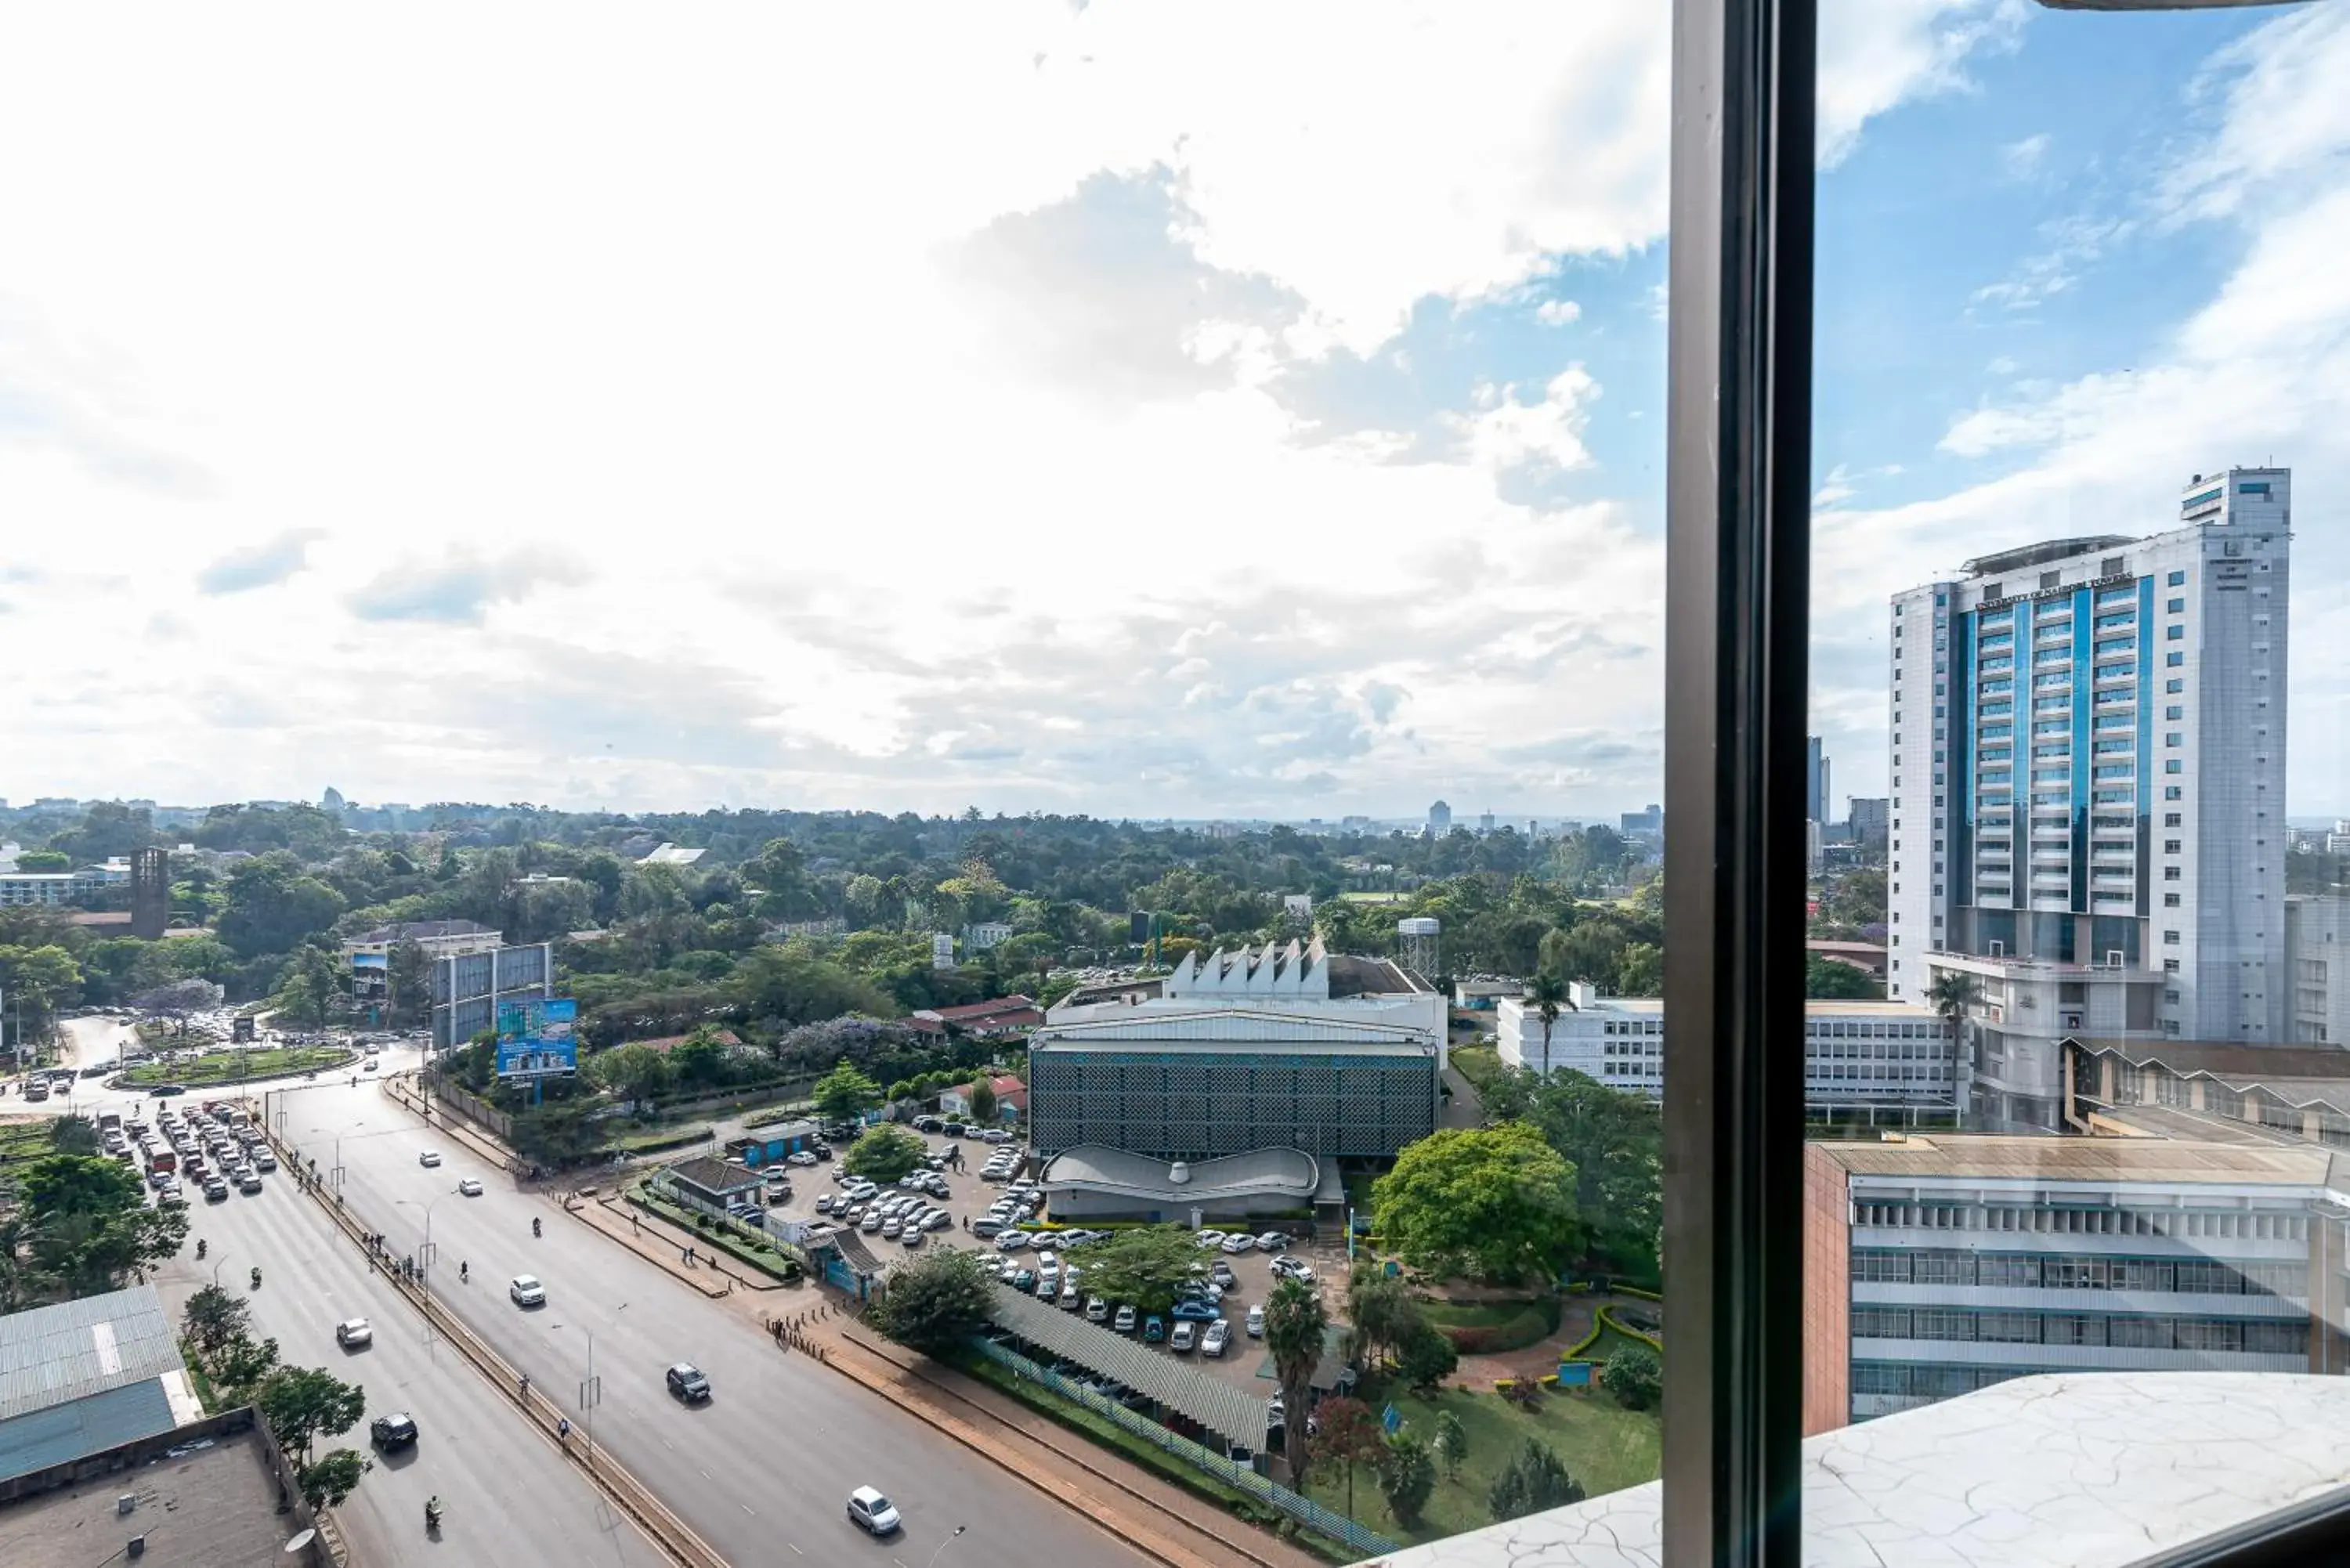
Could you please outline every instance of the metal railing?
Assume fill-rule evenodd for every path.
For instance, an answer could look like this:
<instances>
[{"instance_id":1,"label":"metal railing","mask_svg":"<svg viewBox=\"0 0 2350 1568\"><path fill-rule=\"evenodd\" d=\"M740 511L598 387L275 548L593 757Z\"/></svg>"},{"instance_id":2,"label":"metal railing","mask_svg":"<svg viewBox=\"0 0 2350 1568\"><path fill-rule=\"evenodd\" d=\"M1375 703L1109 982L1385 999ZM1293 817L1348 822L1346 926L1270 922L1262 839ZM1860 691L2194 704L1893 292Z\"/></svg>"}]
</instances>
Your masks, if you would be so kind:
<instances>
[{"instance_id":1,"label":"metal railing","mask_svg":"<svg viewBox=\"0 0 2350 1568\"><path fill-rule=\"evenodd\" d=\"M1087 1387L1075 1383L992 1340L974 1341L981 1353L1024 1378L1097 1415L1218 1480L1284 1514L1311 1530L1369 1558L1399 1551L1398 1543L1263 1477L1249 1466L1223 1456Z\"/></svg>"}]
</instances>

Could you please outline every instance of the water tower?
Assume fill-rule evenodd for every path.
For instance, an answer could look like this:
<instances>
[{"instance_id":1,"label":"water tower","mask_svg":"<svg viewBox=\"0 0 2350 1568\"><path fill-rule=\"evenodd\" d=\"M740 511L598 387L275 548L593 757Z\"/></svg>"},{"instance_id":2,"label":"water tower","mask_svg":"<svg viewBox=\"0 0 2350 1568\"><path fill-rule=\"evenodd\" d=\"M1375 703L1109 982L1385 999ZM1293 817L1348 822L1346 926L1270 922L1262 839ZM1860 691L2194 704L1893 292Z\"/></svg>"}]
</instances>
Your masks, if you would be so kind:
<instances>
[{"instance_id":1,"label":"water tower","mask_svg":"<svg viewBox=\"0 0 2350 1568\"><path fill-rule=\"evenodd\" d=\"M1430 981L1439 972L1440 922L1436 918L1420 917L1400 919L1398 925L1399 957L1402 964L1424 981Z\"/></svg>"}]
</instances>

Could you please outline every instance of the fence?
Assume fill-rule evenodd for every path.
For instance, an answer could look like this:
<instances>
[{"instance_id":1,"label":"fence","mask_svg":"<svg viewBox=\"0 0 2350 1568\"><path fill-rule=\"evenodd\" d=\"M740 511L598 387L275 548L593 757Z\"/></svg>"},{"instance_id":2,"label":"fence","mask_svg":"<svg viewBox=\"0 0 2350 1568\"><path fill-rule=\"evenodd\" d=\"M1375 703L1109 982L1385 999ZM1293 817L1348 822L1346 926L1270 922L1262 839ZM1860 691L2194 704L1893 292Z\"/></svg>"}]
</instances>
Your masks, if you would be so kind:
<instances>
[{"instance_id":1,"label":"fence","mask_svg":"<svg viewBox=\"0 0 2350 1568\"><path fill-rule=\"evenodd\" d=\"M1302 1525L1368 1558L1399 1551L1399 1544L1266 1479L1247 1465L1222 1456L1099 1394L1073 1383L993 1340L981 1339L974 1342L984 1355L1056 1395L1087 1409L1220 1481L1290 1517Z\"/></svg>"},{"instance_id":2,"label":"fence","mask_svg":"<svg viewBox=\"0 0 2350 1568\"><path fill-rule=\"evenodd\" d=\"M447 1106L509 1144L512 1139L512 1117L455 1085L445 1076L435 1073L430 1080L433 1095Z\"/></svg>"}]
</instances>

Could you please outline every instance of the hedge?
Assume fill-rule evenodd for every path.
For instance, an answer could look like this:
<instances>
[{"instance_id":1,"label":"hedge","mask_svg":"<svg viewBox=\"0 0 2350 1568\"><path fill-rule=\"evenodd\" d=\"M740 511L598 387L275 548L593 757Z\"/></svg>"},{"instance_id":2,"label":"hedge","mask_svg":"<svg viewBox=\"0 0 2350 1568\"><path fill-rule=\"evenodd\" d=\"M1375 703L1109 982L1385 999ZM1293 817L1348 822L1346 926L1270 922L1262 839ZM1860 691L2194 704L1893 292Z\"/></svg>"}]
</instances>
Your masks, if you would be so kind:
<instances>
[{"instance_id":1,"label":"hedge","mask_svg":"<svg viewBox=\"0 0 2350 1568\"><path fill-rule=\"evenodd\" d=\"M1646 1345L1661 1355L1665 1350L1659 1339L1629 1326L1617 1315L1612 1305L1603 1304L1596 1314L1597 1322L1601 1328L1610 1329ZM1596 1338L1599 1329L1595 1328L1593 1338Z\"/></svg>"},{"instance_id":2,"label":"hedge","mask_svg":"<svg viewBox=\"0 0 2350 1568\"><path fill-rule=\"evenodd\" d=\"M1534 1345L1558 1330L1561 1306L1554 1296L1528 1303L1522 1311L1501 1324L1486 1325L1437 1325L1457 1351L1462 1354L1491 1354L1513 1351Z\"/></svg>"}]
</instances>

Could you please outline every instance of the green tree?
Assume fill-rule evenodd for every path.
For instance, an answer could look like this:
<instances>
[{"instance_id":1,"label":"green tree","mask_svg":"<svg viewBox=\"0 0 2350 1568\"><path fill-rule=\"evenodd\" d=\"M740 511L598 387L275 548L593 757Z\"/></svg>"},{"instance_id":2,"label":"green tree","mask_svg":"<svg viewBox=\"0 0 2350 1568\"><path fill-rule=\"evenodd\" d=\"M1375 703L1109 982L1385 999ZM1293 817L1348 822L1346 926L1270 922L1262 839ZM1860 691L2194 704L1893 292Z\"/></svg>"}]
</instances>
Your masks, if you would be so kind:
<instances>
[{"instance_id":1,"label":"green tree","mask_svg":"<svg viewBox=\"0 0 2350 1568\"><path fill-rule=\"evenodd\" d=\"M850 1148L842 1164L850 1174L883 1183L897 1181L922 1164L928 1147L920 1137L899 1126L884 1124L868 1129Z\"/></svg>"},{"instance_id":2,"label":"green tree","mask_svg":"<svg viewBox=\"0 0 2350 1568\"><path fill-rule=\"evenodd\" d=\"M1883 986L1856 966L1814 953L1807 953L1805 960L1805 996L1814 999L1881 999L1885 993Z\"/></svg>"},{"instance_id":3,"label":"green tree","mask_svg":"<svg viewBox=\"0 0 2350 1568\"><path fill-rule=\"evenodd\" d=\"M36 945L0 943L0 990L10 1001L13 1028L27 1032L35 1038L47 1038L58 1011L78 1000L83 979L81 968L67 947L54 943Z\"/></svg>"},{"instance_id":4,"label":"green tree","mask_svg":"<svg viewBox=\"0 0 2350 1568\"><path fill-rule=\"evenodd\" d=\"M870 1077L854 1066L844 1056L836 1067L815 1085L813 1098L816 1109L829 1122L854 1122L867 1110L881 1101L880 1086Z\"/></svg>"},{"instance_id":5,"label":"green tree","mask_svg":"<svg viewBox=\"0 0 2350 1568\"><path fill-rule=\"evenodd\" d=\"M245 1334L230 1340L219 1352L211 1369L215 1387L232 1403L249 1403L259 1385L279 1367L279 1345L274 1337L256 1343Z\"/></svg>"},{"instance_id":6,"label":"green tree","mask_svg":"<svg viewBox=\"0 0 2350 1568\"><path fill-rule=\"evenodd\" d=\"M185 1208L146 1208L140 1179L123 1166L108 1158L60 1154L45 1157L23 1168L18 1185L22 1219L37 1273L58 1283L75 1298L122 1288L148 1267L176 1252L186 1237L190 1219Z\"/></svg>"},{"instance_id":7,"label":"green tree","mask_svg":"<svg viewBox=\"0 0 2350 1568\"><path fill-rule=\"evenodd\" d=\"M1414 1326L1401 1346L1397 1363L1398 1374L1413 1391L1424 1393L1433 1390L1458 1368L1459 1354L1450 1338L1424 1318Z\"/></svg>"},{"instance_id":8,"label":"green tree","mask_svg":"<svg viewBox=\"0 0 2350 1568\"><path fill-rule=\"evenodd\" d=\"M1489 1494L1489 1508L1497 1523L1584 1501L1586 1490L1571 1477L1554 1451L1535 1438L1528 1437L1521 1449L1512 1457L1495 1480Z\"/></svg>"},{"instance_id":9,"label":"green tree","mask_svg":"<svg viewBox=\"0 0 2350 1568\"><path fill-rule=\"evenodd\" d=\"M1441 1411L1437 1417L1434 1447L1444 1466L1447 1480L1457 1480L1461 1465L1470 1457L1471 1447L1467 1430L1457 1411L1448 1408Z\"/></svg>"},{"instance_id":10,"label":"green tree","mask_svg":"<svg viewBox=\"0 0 2350 1568\"><path fill-rule=\"evenodd\" d=\"M588 1074L594 1083L630 1103L650 1100L663 1091L671 1082L671 1073L668 1057L648 1044L633 1044L616 1046L595 1055L588 1064Z\"/></svg>"},{"instance_id":11,"label":"green tree","mask_svg":"<svg viewBox=\"0 0 2350 1568\"><path fill-rule=\"evenodd\" d=\"M1350 1356L1361 1359L1367 1372L1377 1368L1390 1355L1400 1350L1416 1328L1425 1322L1425 1314L1410 1296L1401 1278L1371 1266L1353 1271L1347 1295L1347 1345Z\"/></svg>"},{"instance_id":12,"label":"green tree","mask_svg":"<svg viewBox=\"0 0 2350 1568\"><path fill-rule=\"evenodd\" d=\"M1527 988L1526 1000L1533 1003L1543 1024L1543 1060L1546 1067L1551 1058L1551 1044L1554 1027L1563 1009L1575 1009L1567 982L1554 971L1544 971L1537 973Z\"/></svg>"},{"instance_id":13,"label":"green tree","mask_svg":"<svg viewBox=\"0 0 2350 1568\"><path fill-rule=\"evenodd\" d=\"M255 1402L283 1449L290 1456L298 1453L307 1464L316 1438L338 1436L351 1428L364 1415L365 1398L361 1386L343 1383L322 1369L281 1367L262 1382Z\"/></svg>"},{"instance_id":14,"label":"green tree","mask_svg":"<svg viewBox=\"0 0 2350 1568\"><path fill-rule=\"evenodd\" d=\"M233 1343L249 1337L250 1310L246 1301L216 1285L206 1285L192 1293L183 1309L182 1334L203 1365L209 1368L224 1350Z\"/></svg>"},{"instance_id":15,"label":"green tree","mask_svg":"<svg viewBox=\"0 0 2350 1568\"><path fill-rule=\"evenodd\" d=\"M1152 1225L1118 1232L1111 1241L1091 1251L1083 1270L1087 1289L1109 1300L1130 1303L1142 1313L1167 1313L1180 1291L1205 1277L1208 1269L1193 1234L1175 1225Z\"/></svg>"},{"instance_id":16,"label":"green tree","mask_svg":"<svg viewBox=\"0 0 2350 1568\"><path fill-rule=\"evenodd\" d=\"M60 851L47 850L24 851L17 858L16 866L19 871L28 873L52 873L70 871L73 865L71 857Z\"/></svg>"},{"instance_id":17,"label":"green tree","mask_svg":"<svg viewBox=\"0 0 2350 1568\"><path fill-rule=\"evenodd\" d=\"M334 955L318 946L304 946L296 952L276 993L276 1007L293 1022L312 1026L321 1025L337 1008L343 995L343 975Z\"/></svg>"},{"instance_id":18,"label":"green tree","mask_svg":"<svg viewBox=\"0 0 2350 1568\"><path fill-rule=\"evenodd\" d=\"M1336 1395L1324 1398L1314 1412L1315 1429L1308 1444L1316 1463L1327 1461L1344 1465L1347 1486L1347 1513L1354 1515L1354 1479L1357 1464L1375 1461L1384 1453L1384 1435L1379 1421L1362 1400L1347 1396Z\"/></svg>"},{"instance_id":19,"label":"green tree","mask_svg":"<svg viewBox=\"0 0 2350 1568\"><path fill-rule=\"evenodd\" d=\"M1304 1432L1311 1397L1311 1377L1325 1352L1328 1323L1319 1292L1299 1281L1285 1277L1274 1286L1264 1303L1264 1341L1273 1361L1286 1415L1284 1445L1295 1490L1305 1490L1311 1464L1310 1448ZM1094 1267L1087 1265L1088 1283L1093 1283Z\"/></svg>"},{"instance_id":20,"label":"green tree","mask_svg":"<svg viewBox=\"0 0 2350 1568\"><path fill-rule=\"evenodd\" d=\"M290 950L307 938L328 934L346 907L344 898L327 883L306 873L294 856L279 849L240 863L229 873L225 908L214 926L221 940L242 959Z\"/></svg>"},{"instance_id":21,"label":"green tree","mask_svg":"<svg viewBox=\"0 0 2350 1568\"><path fill-rule=\"evenodd\" d=\"M993 1273L983 1269L976 1252L942 1249L925 1253L892 1272L886 1293L871 1314L875 1325L889 1337L927 1355L938 1355L964 1345L986 1324L993 1301Z\"/></svg>"},{"instance_id":22,"label":"green tree","mask_svg":"<svg viewBox=\"0 0 2350 1568\"><path fill-rule=\"evenodd\" d=\"M1942 969L1935 971L1926 992L1926 1003L1952 1028L1954 1035L1961 1033L1967 1012L1981 1001L1981 989L1977 978L1970 972L1953 969Z\"/></svg>"},{"instance_id":23,"label":"green tree","mask_svg":"<svg viewBox=\"0 0 2350 1568\"><path fill-rule=\"evenodd\" d=\"M1619 953L1616 982L1619 994L1634 997L1648 997L1660 994L1662 984L1662 948L1653 943L1636 941L1627 943Z\"/></svg>"},{"instance_id":24,"label":"green tree","mask_svg":"<svg viewBox=\"0 0 2350 1568\"><path fill-rule=\"evenodd\" d=\"M1660 1362L1654 1353L1643 1345L1632 1345L1615 1351L1600 1370L1600 1381L1604 1389L1627 1408L1638 1410L1649 1408L1658 1401L1662 1392Z\"/></svg>"},{"instance_id":25,"label":"green tree","mask_svg":"<svg viewBox=\"0 0 2350 1568\"><path fill-rule=\"evenodd\" d=\"M58 1117L52 1123L49 1135L50 1147L53 1153L96 1157L100 1151L101 1142L96 1126L88 1117L67 1116Z\"/></svg>"},{"instance_id":26,"label":"green tree","mask_svg":"<svg viewBox=\"0 0 2350 1568\"><path fill-rule=\"evenodd\" d=\"M704 1024L697 1026L671 1053L671 1065L681 1084L706 1086L723 1083L730 1070L728 1050L713 1027Z\"/></svg>"},{"instance_id":27,"label":"green tree","mask_svg":"<svg viewBox=\"0 0 2350 1568\"><path fill-rule=\"evenodd\" d=\"M1436 1481L1436 1466L1428 1445L1408 1430L1388 1435L1375 1461L1378 1482L1394 1517L1407 1526L1417 1526Z\"/></svg>"},{"instance_id":28,"label":"green tree","mask_svg":"<svg viewBox=\"0 0 2350 1568\"><path fill-rule=\"evenodd\" d=\"M795 944L759 948L733 967L723 989L736 1018L772 1028L787 1028L849 1014L885 1015L896 1011L889 997L865 976Z\"/></svg>"},{"instance_id":29,"label":"green tree","mask_svg":"<svg viewBox=\"0 0 2350 1568\"><path fill-rule=\"evenodd\" d=\"M343 1448L331 1450L313 1462L297 1467L297 1482L306 1501L313 1509L340 1505L359 1485L366 1468L361 1455L352 1449Z\"/></svg>"},{"instance_id":30,"label":"green tree","mask_svg":"<svg viewBox=\"0 0 2350 1568\"><path fill-rule=\"evenodd\" d=\"M1383 1240L1416 1267L1445 1278L1465 1272L1483 1281L1506 1283L1553 1279L1581 1247L1575 1171L1532 1125L1515 1121L1477 1129L1442 1129L1405 1147L1392 1169L1372 1184L1373 1223Z\"/></svg>"},{"instance_id":31,"label":"green tree","mask_svg":"<svg viewBox=\"0 0 2350 1568\"><path fill-rule=\"evenodd\" d=\"M1538 1127L1546 1141L1575 1169L1577 1212L1583 1221L1587 1254L1609 1271L1649 1281L1659 1278L1657 1241L1662 1217L1662 1133L1660 1106L1646 1096L1619 1090L1577 1072L1561 1071L1545 1075L1510 1070L1488 1083L1483 1091L1486 1115L1492 1122L1524 1121Z\"/></svg>"},{"instance_id":32,"label":"green tree","mask_svg":"<svg viewBox=\"0 0 2350 1568\"><path fill-rule=\"evenodd\" d=\"M387 993L392 1024L402 1028L424 1024L430 1018L430 961L421 944L411 940L393 943L386 957Z\"/></svg>"},{"instance_id":33,"label":"green tree","mask_svg":"<svg viewBox=\"0 0 2350 1568\"><path fill-rule=\"evenodd\" d=\"M983 1075L972 1082L970 1097L970 1117L973 1122L990 1126L995 1125L998 1116L998 1105L996 1094L989 1078Z\"/></svg>"}]
</instances>

